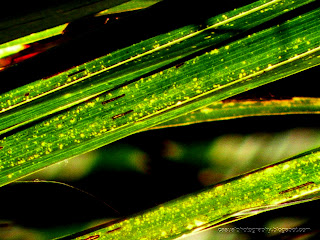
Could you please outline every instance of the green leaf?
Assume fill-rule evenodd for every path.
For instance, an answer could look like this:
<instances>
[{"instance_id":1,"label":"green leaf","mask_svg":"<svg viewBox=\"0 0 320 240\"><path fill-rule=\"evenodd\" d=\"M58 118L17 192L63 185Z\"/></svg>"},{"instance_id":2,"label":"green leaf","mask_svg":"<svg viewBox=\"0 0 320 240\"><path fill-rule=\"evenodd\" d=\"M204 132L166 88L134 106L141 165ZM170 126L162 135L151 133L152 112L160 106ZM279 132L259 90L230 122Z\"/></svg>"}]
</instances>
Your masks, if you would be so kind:
<instances>
[{"instance_id":1,"label":"green leaf","mask_svg":"<svg viewBox=\"0 0 320 240\"><path fill-rule=\"evenodd\" d=\"M9 56L18 52L24 49L26 44L33 43L37 41L62 34L64 29L66 28L67 24L63 24L56 27L39 32L30 35L2 44L0 44L0 59Z\"/></svg>"},{"instance_id":2,"label":"green leaf","mask_svg":"<svg viewBox=\"0 0 320 240\"><path fill-rule=\"evenodd\" d=\"M44 30L39 32L35 32L29 35L24 36L20 38L4 43L0 44L0 59L12 54L14 54L24 49L24 45L36 42L41 40L50 38L54 36L61 35L69 23L64 23L64 24L50 28ZM96 16L107 15L111 14L124 12L128 11L132 11L145 8L155 4L162 0L132 0L114 7L112 7L96 14ZM101 10L101 6L95 11ZM6 29L6 34L8 34L8 29ZM125 1L119 1L120 3Z\"/></svg>"},{"instance_id":3,"label":"green leaf","mask_svg":"<svg viewBox=\"0 0 320 240\"><path fill-rule=\"evenodd\" d=\"M132 11L141 9L149 7L163 0L132 0L117 6L116 6L101 12L97 14L97 16L113 14L123 12Z\"/></svg>"},{"instance_id":4,"label":"green leaf","mask_svg":"<svg viewBox=\"0 0 320 240\"><path fill-rule=\"evenodd\" d=\"M302 97L293 97L292 99L272 100L237 100L216 102L208 106L187 114L181 116L153 127L152 129L157 129L194 124L204 122L226 120L245 117L258 116L283 115L296 114L320 114L320 98Z\"/></svg>"},{"instance_id":5,"label":"green leaf","mask_svg":"<svg viewBox=\"0 0 320 240\"><path fill-rule=\"evenodd\" d=\"M168 239L174 239L183 235L203 230L211 227L215 227L260 213L274 209L318 199L320 191L320 149L316 149L286 160L248 173L210 187L200 192L184 196L175 200L165 203L141 213L109 223L103 224L87 231L67 237L67 239L112 239L116 240L127 239L141 239L145 240Z\"/></svg>"},{"instance_id":6,"label":"green leaf","mask_svg":"<svg viewBox=\"0 0 320 240\"><path fill-rule=\"evenodd\" d=\"M49 115L71 107L103 93L109 91L149 73L183 58L209 47L223 45L234 37L244 33L257 26L298 7L314 1L310 0L297 2L273 0L274 1L259 1L232 11L215 16L206 21L207 28L199 25L189 25L173 31L141 42L132 46L119 50L55 76L48 79L42 79L0 95L1 120L0 133L4 133ZM278 35L279 26L269 33L269 38L278 37L276 43L281 44L282 35L287 35L291 32L284 32ZM281 51L286 54L286 49L279 49L277 56ZM227 62L217 62L220 64L231 64ZM184 63L178 63L177 68ZM235 61L230 60L232 65ZM256 68L252 71L258 72ZM257 68L261 69L258 63Z\"/></svg>"},{"instance_id":7,"label":"green leaf","mask_svg":"<svg viewBox=\"0 0 320 240\"><path fill-rule=\"evenodd\" d=\"M190 54L193 48L203 48L208 45L205 40L196 45L197 39L215 39L215 28L232 22L243 25L249 21L249 26L253 20L270 19L270 13L276 14L279 10L279 6L287 11L291 1L258 1L250 5L213 18L208 21L209 27L201 30L188 27L186 36L172 42L171 33L158 38L159 45L155 45L154 39L146 40L147 44L144 50L139 44L132 46L132 51L125 55L121 55L121 50L106 57L110 62L107 68L101 68L105 63L98 65L93 62L85 64L86 68L76 68L47 80L25 86L2 96L3 107L0 127L5 126L4 132L24 124L29 123L49 114L56 114L51 117L14 134L9 134L0 141L0 186L61 160L95 149L136 132L156 125L168 120L245 91L282 78L319 64L320 40L320 9L309 11L290 20L253 34L190 59L181 64L153 73L142 78L137 78L142 74L154 70L179 58L174 50L172 58L167 59L167 48L176 49L181 55ZM189 37L196 37L188 49L184 44ZM217 37L231 37L227 31L227 36L223 34ZM298 1L302 5L310 1ZM184 46L182 53L177 50ZM25 104L26 108L18 109ZM160 63L155 60L161 58ZM51 98L52 93L55 97Z\"/></svg>"},{"instance_id":8,"label":"green leaf","mask_svg":"<svg viewBox=\"0 0 320 240\"><path fill-rule=\"evenodd\" d=\"M101 11L118 5L129 0L95 0L81 1L67 0L65 1L45 1L41 2L37 1L30 1L26 2L20 1L7 1L5 8L3 8L2 14L0 20L0 44L9 41L22 37L35 32L41 31L85 17L97 13Z\"/></svg>"}]
</instances>

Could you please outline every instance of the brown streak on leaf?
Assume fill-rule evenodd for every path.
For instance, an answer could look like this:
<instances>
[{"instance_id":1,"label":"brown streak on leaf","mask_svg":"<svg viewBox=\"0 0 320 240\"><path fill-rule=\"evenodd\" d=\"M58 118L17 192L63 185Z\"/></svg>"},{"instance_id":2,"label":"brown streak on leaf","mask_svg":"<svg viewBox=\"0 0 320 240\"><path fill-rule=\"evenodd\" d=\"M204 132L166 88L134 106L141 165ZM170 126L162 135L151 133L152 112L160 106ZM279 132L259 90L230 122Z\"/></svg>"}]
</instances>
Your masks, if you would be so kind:
<instances>
[{"instance_id":1,"label":"brown streak on leaf","mask_svg":"<svg viewBox=\"0 0 320 240\"><path fill-rule=\"evenodd\" d=\"M291 188L288 189L283 191L279 192L279 194L282 194L293 191L298 189L309 185L314 184L314 182L309 182L305 183L301 185Z\"/></svg>"}]
</instances>

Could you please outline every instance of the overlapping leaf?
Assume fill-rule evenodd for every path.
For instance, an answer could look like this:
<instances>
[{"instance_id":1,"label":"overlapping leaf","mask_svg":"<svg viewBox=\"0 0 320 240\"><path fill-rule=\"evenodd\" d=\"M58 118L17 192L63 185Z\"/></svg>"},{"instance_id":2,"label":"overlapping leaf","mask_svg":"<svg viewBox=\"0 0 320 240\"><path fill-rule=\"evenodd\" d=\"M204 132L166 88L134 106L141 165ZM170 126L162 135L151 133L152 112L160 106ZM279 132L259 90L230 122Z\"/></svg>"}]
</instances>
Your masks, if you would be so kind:
<instances>
[{"instance_id":1,"label":"overlapping leaf","mask_svg":"<svg viewBox=\"0 0 320 240\"><path fill-rule=\"evenodd\" d=\"M160 123L239 93L276 80L319 64L320 37L319 9L307 12L288 21L253 34L195 57L180 64L139 79L137 77L181 57L177 52L183 55L193 53L192 49L197 48L201 49L216 42L226 37L230 37L229 32L216 36L215 29L222 25L235 23L242 24L254 19L270 19L270 13L277 15L279 6L287 11L292 1L259 1L247 6L208 20L209 27L200 30L195 27L188 27L185 32L179 30L175 34L184 36L174 40L170 37L172 33L162 36L158 41L160 45L154 45L154 39L148 40L144 50L140 43L131 47L132 51L123 55L121 50L113 54L106 56L107 60L98 66L96 60L44 81L36 82L13 91L2 96L2 105L1 128L5 131L36 120L45 115L59 113L24 130L4 138L0 142L0 153L1 163L0 184L4 185L18 178L61 160L97 148L133 133ZM185 46L187 39L198 37L207 41L199 41L199 45ZM300 1L301 5L310 1ZM177 51L183 46L183 52ZM105 62L109 67L104 68ZM170 53L176 47L176 51Z\"/></svg>"},{"instance_id":2,"label":"overlapping leaf","mask_svg":"<svg viewBox=\"0 0 320 240\"><path fill-rule=\"evenodd\" d=\"M110 240L139 239L149 240L164 239L174 239L180 236L205 229L210 227L217 226L270 210L317 199L319 198L320 184L320 177L319 173L320 161L319 148L279 163L243 175L219 184L197 193L185 196L170 202L165 203L143 213L99 226L88 231L61 239L106 239Z\"/></svg>"},{"instance_id":3,"label":"overlapping leaf","mask_svg":"<svg viewBox=\"0 0 320 240\"><path fill-rule=\"evenodd\" d=\"M152 129L157 129L170 127L181 126L204 122L226 120L245 117L258 116L283 115L294 114L319 114L320 106L320 98L302 97L295 97L291 99L275 100L277 99L269 100L237 100L216 102L208 106L193 112L181 116L153 127Z\"/></svg>"}]
</instances>

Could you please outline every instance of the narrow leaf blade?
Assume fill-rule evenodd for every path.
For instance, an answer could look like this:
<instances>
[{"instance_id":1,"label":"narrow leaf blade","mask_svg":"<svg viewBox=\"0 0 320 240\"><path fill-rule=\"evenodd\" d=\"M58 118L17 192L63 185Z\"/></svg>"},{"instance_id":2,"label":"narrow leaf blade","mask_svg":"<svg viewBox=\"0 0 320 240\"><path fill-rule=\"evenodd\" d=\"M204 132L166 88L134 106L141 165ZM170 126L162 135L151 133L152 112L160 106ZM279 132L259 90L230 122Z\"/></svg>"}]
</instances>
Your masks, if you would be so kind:
<instances>
[{"instance_id":1,"label":"narrow leaf blade","mask_svg":"<svg viewBox=\"0 0 320 240\"><path fill-rule=\"evenodd\" d=\"M320 22L319 15L320 9L316 9L290 21L249 36L233 43L211 51L185 62L183 66L170 68L102 93L95 97L90 99L48 119L15 134L7 136L0 141L0 156L1 162L0 185L6 184L16 179L62 160L100 147L136 132L156 125L186 113L245 91L282 78L297 72L307 69L320 63ZM281 28L283 35L278 35Z\"/></svg>"},{"instance_id":2,"label":"narrow leaf blade","mask_svg":"<svg viewBox=\"0 0 320 240\"><path fill-rule=\"evenodd\" d=\"M292 99L274 100L237 100L216 102L206 107L171 120L158 125L150 129L159 129L163 128L181 126L205 122L225 120L247 117L258 116L283 115L296 114L320 114L320 98L302 97L293 97Z\"/></svg>"},{"instance_id":3,"label":"narrow leaf blade","mask_svg":"<svg viewBox=\"0 0 320 240\"><path fill-rule=\"evenodd\" d=\"M262 168L210 187L198 193L188 195L160 205L154 208L133 216L102 225L82 233L77 234L67 237L67 239L88 239L95 237L101 239L115 239L119 240L124 239L143 239L147 240L166 239L174 239L183 235L213 227L220 226L226 223L275 209L317 199L320 197L320 177L319 173L320 161L320 155L319 148L311 151L272 165Z\"/></svg>"}]
</instances>

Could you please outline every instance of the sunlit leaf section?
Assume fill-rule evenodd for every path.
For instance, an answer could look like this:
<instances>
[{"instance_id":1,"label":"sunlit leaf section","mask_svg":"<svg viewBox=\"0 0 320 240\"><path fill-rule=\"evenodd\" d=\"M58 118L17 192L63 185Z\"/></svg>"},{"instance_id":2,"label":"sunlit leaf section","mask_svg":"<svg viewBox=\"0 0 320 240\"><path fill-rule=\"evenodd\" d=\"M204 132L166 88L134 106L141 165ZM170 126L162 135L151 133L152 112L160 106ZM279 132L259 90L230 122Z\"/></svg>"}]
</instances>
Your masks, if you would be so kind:
<instances>
[{"instance_id":1,"label":"sunlit leaf section","mask_svg":"<svg viewBox=\"0 0 320 240\"><path fill-rule=\"evenodd\" d=\"M233 43L211 51L187 61L180 68L172 67L110 91L105 92L46 120L27 129L0 140L0 186L20 177L61 160L92 150L129 135L135 132L152 126L220 100L319 64L320 42L320 21L319 16L320 8L286 23L252 35ZM279 38L279 27L285 33ZM266 43L270 43L266 48Z\"/></svg>"},{"instance_id":2,"label":"sunlit leaf section","mask_svg":"<svg viewBox=\"0 0 320 240\"><path fill-rule=\"evenodd\" d=\"M108 54L102 57L71 69L55 76L37 81L6 93L0 96L0 112L4 113L0 117L0 133L6 132L51 114L64 110L117 87L127 83L189 55L209 47L220 44L229 39L285 13L313 1L314 0L300 0L295 2L287 0L261 0L249 5L213 17L207 20L205 27L200 25L189 25L162 35L143 41L134 45ZM237 75L243 77L249 74L244 72Z\"/></svg>"},{"instance_id":3,"label":"sunlit leaf section","mask_svg":"<svg viewBox=\"0 0 320 240\"><path fill-rule=\"evenodd\" d=\"M182 197L160 205L143 213L117 221L117 222L100 226L99 229L83 235L72 237L75 239L89 239L94 236L98 239L118 240L133 239L153 240L168 239L174 239L189 233L202 230L211 226L217 226L221 223L228 220L233 221L238 217L240 219L245 217L288 205L319 198L320 188L320 155L319 148L315 150L277 164L266 167L216 185L200 192Z\"/></svg>"},{"instance_id":4,"label":"sunlit leaf section","mask_svg":"<svg viewBox=\"0 0 320 240\"><path fill-rule=\"evenodd\" d=\"M231 119L238 118L256 116L284 115L293 114L320 114L320 98L294 97L292 99L272 100L237 100L216 102L199 110L186 114L179 117L163 123L152 128L153 129L157 129L171 127L188 125L198 123Z\"/></svg>"}]
</instances>

